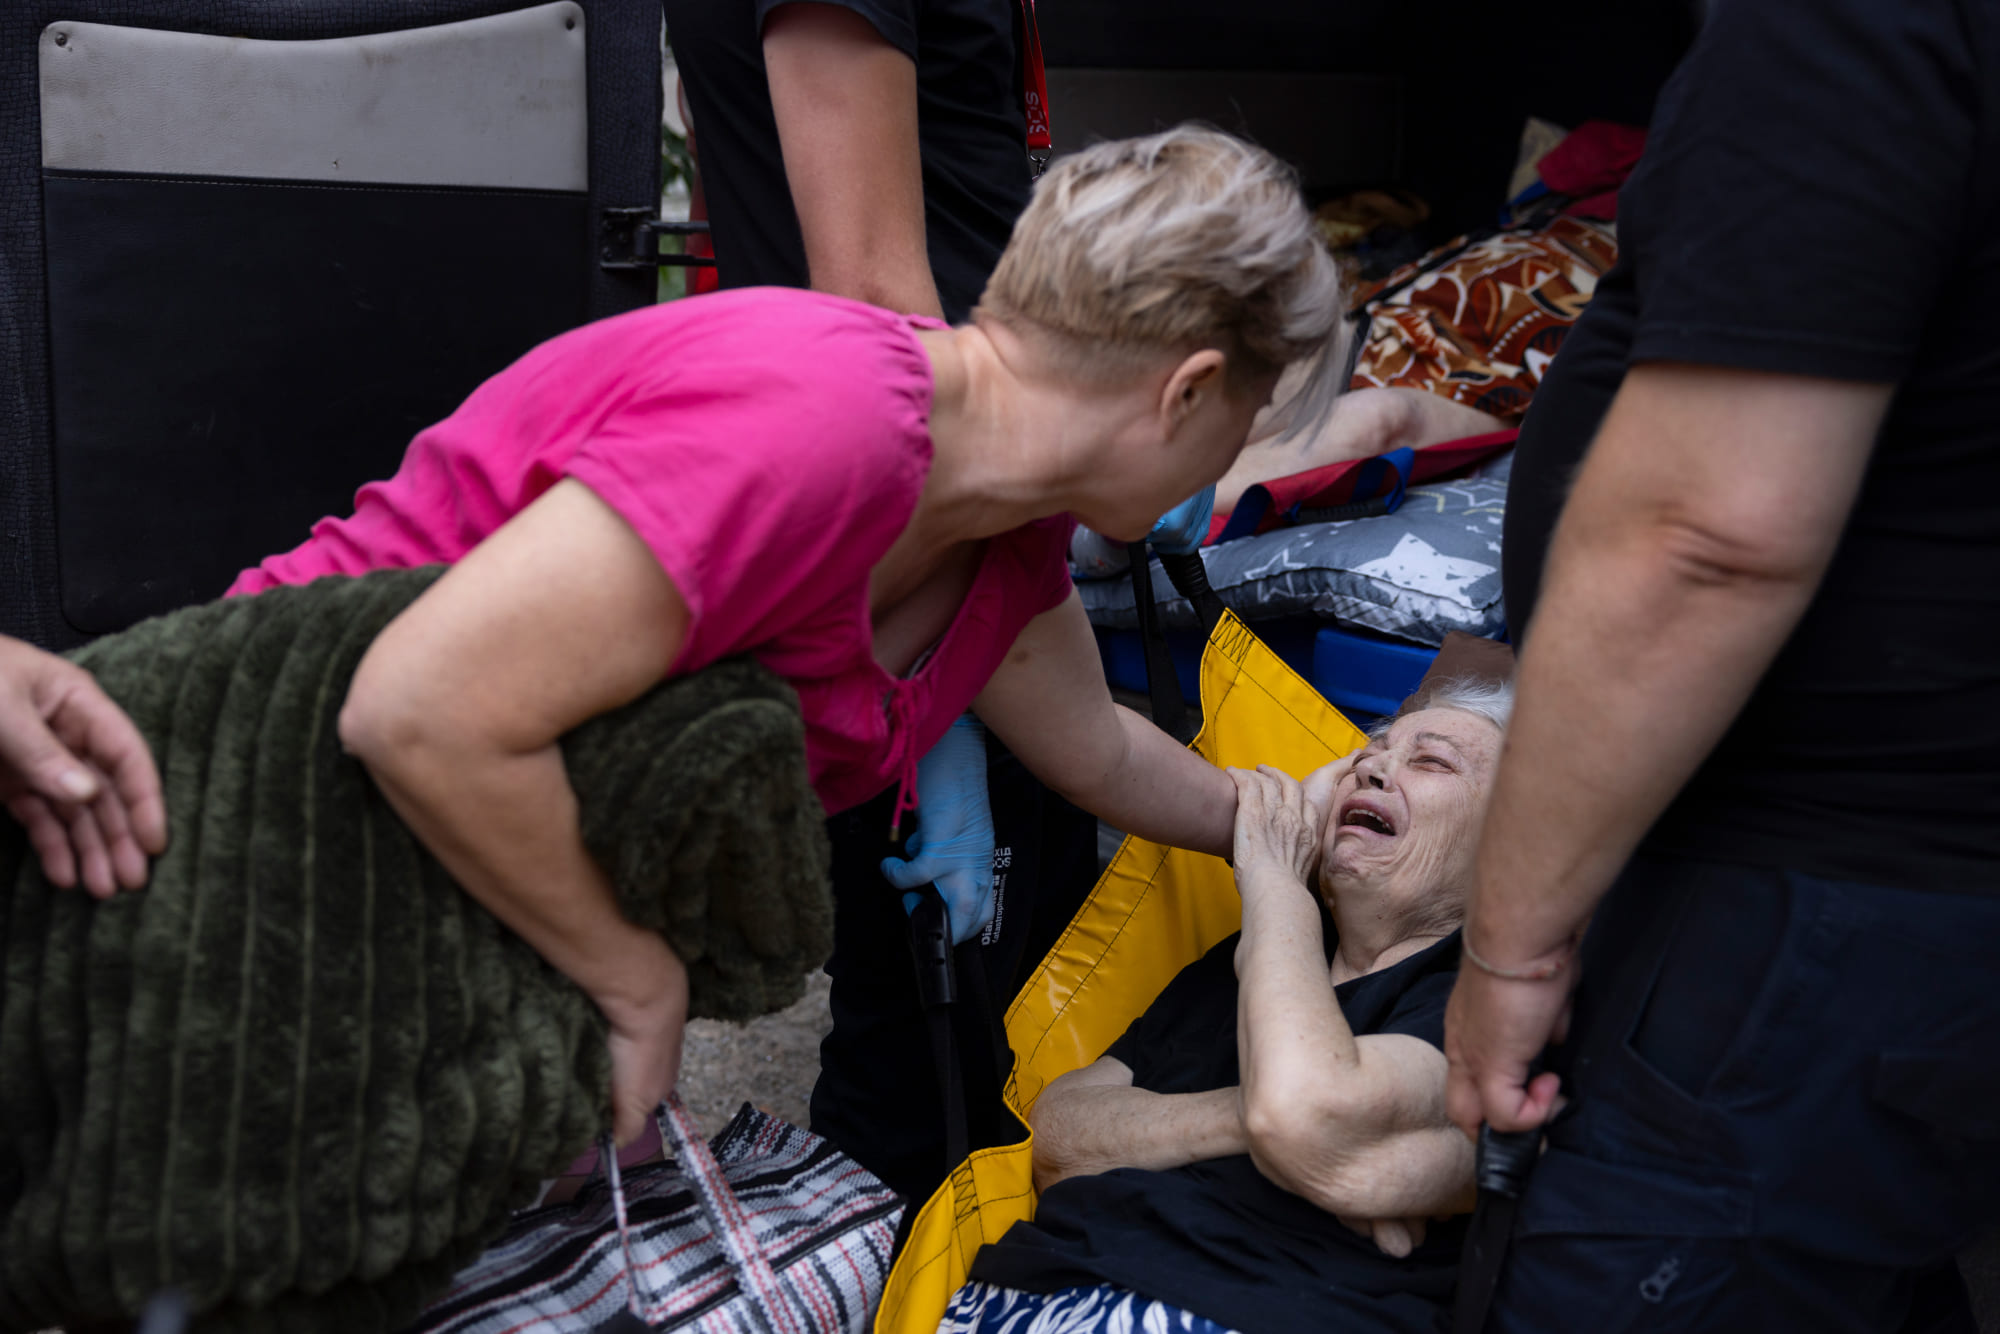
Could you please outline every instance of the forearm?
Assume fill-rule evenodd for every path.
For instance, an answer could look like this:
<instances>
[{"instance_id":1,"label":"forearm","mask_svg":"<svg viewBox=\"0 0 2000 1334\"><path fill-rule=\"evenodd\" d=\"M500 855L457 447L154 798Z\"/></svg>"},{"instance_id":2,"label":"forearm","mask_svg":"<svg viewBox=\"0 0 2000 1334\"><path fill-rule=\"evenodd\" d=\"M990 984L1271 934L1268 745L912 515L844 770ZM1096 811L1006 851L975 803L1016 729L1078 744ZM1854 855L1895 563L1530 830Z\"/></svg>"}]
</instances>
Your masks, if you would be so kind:
<instances>
[{"instance_id":1,"label":"forearm","mask_svg":"<svg viewBox=\"0 0 2000 1334\"><path fill-rule=\"evenodd\" d=\"M1467 934L1482 956L1510 966L1559 957L1642 837L1725 731L1804 609L1814 586L1808 577L1762 578L1720 572L1682 549L1678 533L1585 512L1568 521L1552 555L1547 592L1519 668L1519 700L1486 822Z\"/></svg>"},{"instance_id":2,"label":"forearm","mask_svg":"<svg viewBox=\"0 0 2000 1334\"><path fill-rule=\"evenodd\" d=\"M1267 1179L1337 1215L1370 1219L1405 1218L1448 1212L1465 1205L1471 1178L1470 1145L1447 1121L1443 1102L1444 1059L1430 1044L1402 1035L1357 1039L1340 1008L1327 968L1319 915L1305 886L1282 869L1259 868L1266 881L1244 884L1244 929L1236 960L1239 979L1238 1037L1243 1115L1252 1158Z\"/></svg>"},{"instance_id":3,"label":"forearm","mask_svg":"<svg viewBox=\"0 0 2000 1334\"><path fill-rule=\"evenodd\" d=\"M1088 726L1054 733L1005 714L990 717L982 702L980 715L1037 777L1070 801L1122 831L1155 842L1227 858L1232 842L1236 792L1225 772L1176 741L1137 713L1111 702L1106 695L1102 714L1091 718Z\"/></svg>"},{"instance_id":4,"label":"forearm","mask_svg":"<svg viewBox=\"0 0 2000 1334\"><path fill-rule=\"evenodd\" d=\"M914 62L890 44L859 14L835 5L796 3L778 6L765 21L763 47L774 116L813 288L905 313L941 316L941 304L929 264Z\"/></svg>"},{"instance_id":5,"label":"forearm","mask_svg":"<svg viewBox=\"0 0 2000 1334\"><path fill-rule=\"evenodd\" d=\"M1089 775L1087 785L1064 795L1124 832L1155 842L1227 858L1230 852L1236 803L1236 792L1225 772L1182 745L1136 712L1114 704L1121 743L1111 763Z\"/></svg>"},{"instance_id":6,"label":"forearm","mask_svg":"<svg viewBox=\"0 0 2000 1334\"><path fill-rule=\"evenodd\" d=\"M942 303L926 256L899 252L880 258L859 247L820 244L809 254L809 282L813 290L849 298L898 313L943 318Z\"/></svg>"},{"instance_id":7,"label":"forearm","mask_svg":"<svg viewBox=\"0 0 2000 1334\"><path fill-rule=\"evenodd\" d=\"M1252 441L1216 488L1215 508L1218 513L1232 513L1249 487L1340 462L1376 456L1401 447L1416 448L1502 429L1500 420L1444 397L1419 390L1368 388L1341 394L1324 420L1282 437L1259 439L1253 429ZM1280 401L1288 391L1281 384Z\"/></svg>"},{"instance_id":8,"label":"forearm","mask_svg":"<svg viewBox=\"0 0 2000 1334\"><path fill-rule=\"evenodd\" d=\"M1730 724L1806 608L1833 555L1891 397L1891 387L1653 363L1629 371L1582 468L1552 542L1543 593L1521 657L1517 705L1488 814L1465 937L1485 958L1507 966L1557 959L1638 842Z\"/></svg>"},{"instance_id":9,"label":"forearm","mask_svg":"<svg viewBox=\"0 0 2000 1334\"><path fill-rule=\"evenodd\" d=\"M1238 978L1238 1044L1243 1113L1254 1160L1267 1178L1335 1212L1372 1215L1344 1196L1338 1173L1386 1127L1357 1123L1357 1114L1371 1109L1371 1099L1353 1096L1363 1081L1362 1054L1332 988L1318 913L1305 886L1281 868L1259 868L1261 882L1242 876L1243 928L1235 959Z\"/></svg>"},{"instance_id":10,"label":"forearm","mask_svg":"<svg viewBox=\"0 0 2000 1334\"><path fill-rule=\"evenodd\" d=\"M1230 855L1236 809L1236 790L1227 774L1177 742L1141 716L1112 702L1093 635L1079 598L1073 591L1065 601L1030 622L972 707L981 720L1041 780L1069 800L1127 832L1154 841L1219 856Z\"/></svg>"},{"instance_id":11,"label":"forearm","mask_svg":"<svg viewBox=\"0 0 2000 1334\"><path fill-rule=\"evenodd\" d=\"M1243 928L1237 949L1239 1061L1246 1109L1254 1116L1258 1109L1290 1106L1321 1080L1350 1077L1360 1068L1360 1050L1332 989L1318 909L1309 890L1283 870L1259 869L1271 883L1243 885Z\"/></svg>"},{"instance_id":12,"label":"forearm","mask_svg":"<svg viewBox=\"0 0 2000 1334\"><path fill-rule=\"evenodd\" d=\"M677 962L658 934L631 924L621 915L610 883L582 844L575 798L556 746L526 754L416 747L365 761L391 806L466 891L600 1004L641 1004Z\"/></svg>"},{"instance_id":13,"label":"forearm","mask_svg":"<svg viewBox=\"0 0 2000 1334\"><path fill-rule=\"evenodd\" d=\"M1158 1171L1247 1152L1236 1088L1189 1094L1160 1094L1126 1085L1066 1085L1060 1080L1044 1091L1031 1116L1035 1132L1034 1172L1037 1189L1045 1190L1066 1177L1095 1174L1124 1167Z\"/></svg>"}]
</instances>

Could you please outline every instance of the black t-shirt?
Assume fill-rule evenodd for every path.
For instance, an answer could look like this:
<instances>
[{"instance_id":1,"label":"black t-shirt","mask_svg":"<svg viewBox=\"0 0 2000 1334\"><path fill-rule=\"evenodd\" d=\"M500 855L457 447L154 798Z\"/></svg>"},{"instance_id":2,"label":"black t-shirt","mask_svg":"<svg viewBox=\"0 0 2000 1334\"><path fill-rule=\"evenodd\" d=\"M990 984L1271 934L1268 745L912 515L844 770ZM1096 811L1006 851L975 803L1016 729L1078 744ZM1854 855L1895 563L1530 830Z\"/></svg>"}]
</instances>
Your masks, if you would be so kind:
<instances>
[{"instance_id":1,"label":"black t-shirt","mask_svg":"<svg viewBox=\"0 0 2000 1334\"><path fill-rule=\"evenodd\" d=\"M915 63L929 261L947 321L965 320L994 267L1029 194L1025 122L1020 87L1018 0L829 0L857 13ZM805 250L782 158L762 52L763 21L787 0L666 0L668 28L690 105L722 286L810 285Z\"/></svg>"},{"instance_id":2,"label":"black t-shirt","mask_svg":"<svg viewBox=\"0 0 2000 1334\"><path fill-rule=\"evenodd\" d=\"M1550 531L1574 472L1629 364L1658 360L1900 385L1826 581L1742 714L1651 835L1653 849L1912 888L2000 892L2000 4L1992 0L1717 0L1695 47L1662 94L1645 157L1620 196L1621 259L1563 346L1525 421L1512 477L1504 545L1506 600L1517 635L1529 625Z\"/></svg>"},{"instance_id":3,"label":"black t-shirt","mask_svg":"<svg viewBox=\"0 0 2000 1334\"><path fill-rule=\"evenodd\" d=\"M1047 1292L1109 1282L1250 1334L1293 1334L1301 1330L1338 1330L1345 1334L1432 1334L1451 1295L1463 1238L1463 1221L1430 1225L1425 1242L1407 1259L1393 1259L1317 1206L1269 1182L1246 1154L1160 1172L1130 1169L1067 1179L1042 1194L1034 1221L1018 1224L975 1256L971 1278L1024 1291ZM1108 1053L1133 1069L1135 1086L1159 1093L1202 1092L1239 1083L1234 935L1182 971ZM1458 965L1457 933L1405 960L1338 986L1335 994L1354 1034L1404 1033L1442 1047L1443 1015ZM1336 938L1326 921L1329 958Z\"/></svg>"}]
</instances>

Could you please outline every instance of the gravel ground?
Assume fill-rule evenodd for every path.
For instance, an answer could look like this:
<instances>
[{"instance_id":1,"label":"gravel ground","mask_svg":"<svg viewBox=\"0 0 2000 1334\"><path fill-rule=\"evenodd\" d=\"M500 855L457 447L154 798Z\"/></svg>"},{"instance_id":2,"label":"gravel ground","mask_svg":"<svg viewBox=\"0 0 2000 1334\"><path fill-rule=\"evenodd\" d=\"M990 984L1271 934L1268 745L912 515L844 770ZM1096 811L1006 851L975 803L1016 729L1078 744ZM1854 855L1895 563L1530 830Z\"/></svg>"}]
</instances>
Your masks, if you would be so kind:
<instances>
[{"instance_id":1,"label":"gravel ground","mask_svg":"<svg viewBox=\"0 0 2000 1334\"><path fill-rule=\"evenodd\" d=\"M822 971L808 978L805 997L786 1010L743 1024L711 1020L693 1020L688 1026L678 1088L687 1107L710 1134L720 1131L745 1100L802 1128L808 1125L807 1103L818 1069L819 1042L831 1026L827 1000L829 980Z\"/></svg>"}]
</instances>

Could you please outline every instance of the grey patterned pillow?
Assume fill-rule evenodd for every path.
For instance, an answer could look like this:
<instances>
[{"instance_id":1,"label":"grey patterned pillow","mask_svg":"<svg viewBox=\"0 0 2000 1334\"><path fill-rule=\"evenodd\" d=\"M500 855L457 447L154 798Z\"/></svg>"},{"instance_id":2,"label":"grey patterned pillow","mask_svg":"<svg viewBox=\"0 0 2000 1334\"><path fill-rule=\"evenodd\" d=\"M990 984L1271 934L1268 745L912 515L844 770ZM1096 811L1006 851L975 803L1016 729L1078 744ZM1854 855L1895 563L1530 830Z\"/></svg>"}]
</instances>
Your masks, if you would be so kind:
<instances>
[{"instance_id":1,"label":"grey patterned pillow","mask_svg":"<svg viewBox=\"0 0 2000 1334\"><path fill-rule=\"evenodd\" d=\"M1500 545L1512 451L1461 478L1412 487L1394 514L1347 521L1295 526L1202 549L1209 580L1226 605L1247 621L1311 616L1436 647L1454 629L1490 639L1504 631L1506 619L1501 597ZM1137 625L1130 580L1121 577L1077 582L1092 624L1116 630ZM1152 570L1154 591L1168 628L1191 628L1195 623L1192 608L1175 593L1156 560Z\"/></svg>"}]
</instances>

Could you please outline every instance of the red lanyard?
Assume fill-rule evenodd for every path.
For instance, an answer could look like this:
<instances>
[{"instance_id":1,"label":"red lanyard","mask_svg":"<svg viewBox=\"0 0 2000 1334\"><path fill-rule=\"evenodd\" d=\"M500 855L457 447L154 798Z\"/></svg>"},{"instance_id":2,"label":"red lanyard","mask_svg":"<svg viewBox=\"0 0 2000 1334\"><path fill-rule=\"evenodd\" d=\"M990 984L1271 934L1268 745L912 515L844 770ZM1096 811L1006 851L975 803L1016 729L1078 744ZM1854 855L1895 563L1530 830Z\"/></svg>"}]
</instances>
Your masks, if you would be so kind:
<instances>
[{"instance_id":1,"label":"red lanyard","mask_svg":"<svg viewBox=\"0 0 2000 1334\"><path fill-rule=\"evenodd\" d=\"M1027 146L1034 176L1039 176L1049 160L1052 144L1047 107L1047 90L1044 64L1035 11L1035 0L1019 0L1022 22L1022 83Z\"/></svg>"}]
</instances>

